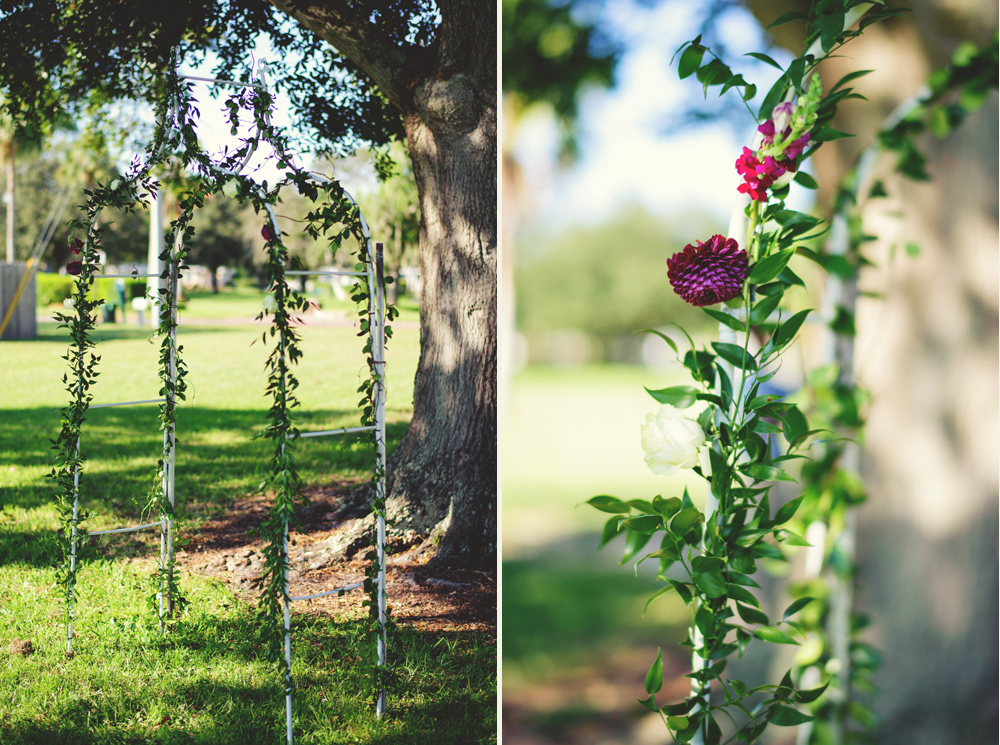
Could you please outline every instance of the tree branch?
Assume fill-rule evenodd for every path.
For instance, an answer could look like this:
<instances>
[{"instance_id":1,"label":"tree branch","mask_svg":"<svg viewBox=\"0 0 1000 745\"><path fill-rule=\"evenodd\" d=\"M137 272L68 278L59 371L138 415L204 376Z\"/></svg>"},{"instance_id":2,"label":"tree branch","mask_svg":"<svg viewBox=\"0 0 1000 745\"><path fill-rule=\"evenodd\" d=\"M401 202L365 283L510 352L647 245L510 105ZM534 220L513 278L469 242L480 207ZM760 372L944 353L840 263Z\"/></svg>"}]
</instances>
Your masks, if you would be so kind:
<instances>
[{"instance_id":1,"label":"tree branch","mask_svg":"<svg viewBox=\"0 0 1000 745\"><path fill-rule=\"evenodd\" d=\"M407 93L420 73L418 49L405 47L395 43L370 21L364 10L364 4L354 4L341 0L267 0L273 5L296 20L303 26L331 45L357 66L372 80L391 103L402 111L405 107Z\"/></svg>"}]
</instances>

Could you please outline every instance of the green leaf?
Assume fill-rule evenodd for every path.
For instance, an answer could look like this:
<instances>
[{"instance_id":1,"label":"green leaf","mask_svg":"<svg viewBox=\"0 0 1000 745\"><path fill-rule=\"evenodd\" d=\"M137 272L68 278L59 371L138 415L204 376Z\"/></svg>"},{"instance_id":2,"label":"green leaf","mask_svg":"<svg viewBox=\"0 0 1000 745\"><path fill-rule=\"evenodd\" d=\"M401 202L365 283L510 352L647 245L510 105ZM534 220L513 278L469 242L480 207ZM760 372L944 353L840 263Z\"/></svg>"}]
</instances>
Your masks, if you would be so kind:
<instances>
[{"instance_id":1,"label":"green leaf","mask_svg":"<svg viewBox=\"0 0 1000 745\"><path fill-rule=\"evenodd\" d=\"M830 90L827 94L831 94L849 82L873 72L875 70L858 70L844 75Z\"/></svg>"},{"instance_id":2,"label":"green leaf","mask_svg":"<svg viewBox=\"0 0 1000 745\"><path fill-rule=\"evenodd\" d=\"M638 703L651 711L656 712L657 708L655 704L655 695L651 695L645 699L637 699Z\"/></svg>"},{"instance_id":3,"label":"green leaf","mask_svg":"<svg viewBox=\"0 0 1000 745\"><path fill-rule=\"evenodd\" d=\"M757 558L763 558L772 559L776 561L786 561L784 554L777 548L763 541L759 541L747 549L749 554Z\"/></svg>"},{"instance_id":4,"label":"green leaf","mask_svg":"<svg viewBox=\"0 0 1000 745\"><path fill-rule=\"evenodd\" d=\"M699 390L691 386L680 385L656 390L645 388L648 394L661 404L667 404L682 409L690 407L695 401Z\"/></svg>"},{"instance_id":5,"label":"green leaf","mask_svg":"<svg viewBox=\"0 0 1000 745\"><path fill-rule=\"evenodd\" d=\"M705 516L696 508L692 507L681 511L674 517L670 524L670 531L679 537L683 537L694 527L704 522Z\"/></svg>"},{"instance_id":6,"label":"green leaf","mask_svg":"<svg viewBox=\"0 0 1000 745\"><path fill-rule=\"evenodd\" d=\"M693 705L693 701L687 700L676 704L666 705L660 708L660 711L667 716L680 716L688 713L691 709Z\"/></svg>"},{"instance_id":7,"label":"green leaf","mask_svg":"<svg viewBox=\"0 0 1000 745\"><path fill-rule=\"evenodd\" d=\"M757 364L755 359L749 351L735 344L720 342L712 342L711 345L720 358L740 369L744 369L749 371L753 371L757 369Z\"/></svg>"},{"instance_id":8,"label":"green leaf","mask_svg":"<svg viewBox=\"0 0 1000 745\"><path fill-rule=\"evenodd\" d=\"M644 548L651 538L651 534L633 531L627 531L626 536L626 543L620 565L624 565Z\"/></svg>"},{"instance_id":9,"label":"green leaf","mask_svg":"<svg viewBox=\"0 0 1000 745\"><path fill-rule=\"evenodd\" d=\"M731 582L729 583L729 597L750 606L760 608L759 600L746 588Z\"/></svg>"},{"instance_id":10,"label":"green leaf","mask_svg":"<svg viewBox=\"0 0 1000 745\"><path fill-rule=\"evenodd\" d=\"M662 526L663 522L663 516L658 515L642 515L635 517L626 519L622 521L622 527L635 532L645 534L652 534Z\"/></svg>"},{"instance_id":11,"label":"green leaf","mask_svg":"<svg viewBox=\"0 0 1000 745\"><path fill-rule=\"evenodd\" d=\"M765 626L769 625L769 620L766 614L756 608L744 605L740 603L736 603L737 611L739 615L746 623L753 624L761 624Z\"/></svg>"},{"instance_id":12,"label":"green leaf","mask_svg":"<svg viewBox=\"0 0 1000 745\"><path fill-rule=\"evenodd\" d=\"M726 578L722 576L722 572L703 572L694 576L694 582L696 587L711 598L720 598L726 594Z\"/></svg>"},{"instance_id":13,"label":"green leaf","mask_svg":"<svg viewBox=\"0 0 1000 745\"><path fill-rule=\"evenodd\" d=\"M777 526L783 524L792 518L802 501L804 495L800 495L781 506L777 511L774 518L773 525Z\"/></svg>"},{"instance_id":14,"label":"green leaf","mask_svg":"<svg viewBox=\"0 0 1000 745\"><path fill-rule=\"evenodd\" d=\"M789 248L778 252L754 264L747 281L751 284L758 285L764 284L773 280L778 277L789 262L795 252L795 248Z\"/></svg>"},{"instance_id":15,"label":"green leaf","mask_svg":"<svg viewBox=\"0 0 1000 745\"><path fill-rule=\"evenodd\" d=\"M798 171L793 179L795 182L808 189L818 189L818 184L812 176L803 171Z\"/></svg>"},{"instance_id":16,"label":"green leaf","mask_svg":"<svg viewBox=\"0 0 1000 745\"><path fill-rule=\"evenodd\" d=\"M799 57L792 61L788 69L788 74L790 82L797 91L802 91L802 80L805 70L807 62L806 57Z\"/></svg>"},{"instance_id":17,"label":"green leaf","mask_svg":"<svg viewBox=\"0 0 1000 745\"><path fill-rule=\"evenodd\" d=\"M765 30L769 30L772 28L797 20L808 21L808 17L805 13L798 11L791 11L783 14L776 20L769 25Z\"/></svg>"},{"instance_id":18,"label":"green leaf","mask_svg":"<svg viewBox=\"0 0 1000 745\"><path fill-rule=\"evenodd\" d=\"M785 86L787 85L787 75L784 74L779 77L765 96L758 113L758 120L765 120L771 117L774 108L779 102L784 93Z\"/></svg>"},{"instance_id":19,"label":"green leaf","mask_svg":"<svg viewBox=\"0 0 1000 745\"><path fill-rule=\"evenodd\" d=\"M747 587L752 587L760 589L760 585L750 577L742 573L730 571L729 576L729 581L731 585L734 584Z\"/></svg>"},{"instance_id":20,"label":"green leaf","mask_svg":"<svg viewBox=\"0 0 1000 745\"><path fill-rule=\"evenodd\" d=\"M828 53L835 46L837 38L844 32L845 12L842 10L832 12L829 16L824 19L820 40L823 52Z\"/></svg>"},{"instance_id":21,"label":"green leaf","mask_svg":"<svg viewBox=\"0 0 1000 745\"><path fill-rule=\"evenodd\" d=\"M774 60L766 54L755 52L743 54L743 56L749 56L766 63L772 66L780 71L784 71L784 68Z\"/></svg>"},{"instance_id":22,"label":"green leaf","mask_svg":"<svg viewBox=\"0 0 1000 745\"><path fill-rule=\"evenodd\" d=\"M750 316L750 322L752 325L759 326L767 322L769 318L780 302L783 296L782 292L764 298L753 306Z\"/></svg>"},{"instance_id":23,"label":"green leaf","mask_svg":"<svg viewBox=\"0 0 1000 745\"><path fill-rule=\"evenodd\" d=\"M667 724L668 728L676 732L686 729L688 726L689 721L687 717L681 716L667 716Z\"/></svg>"},{"instance_id":24,"label":"green leaf","mask_svg":"<svg viewBox=\"0 0 1000 745\"><path fill-rule=\"evenodd\" d=\"M601 511L614 514L619 513L630 513L630 507L625 503L615 497L604 495L600 495L591 498L585 503Z\"/></svg>"},{"instance_id":25,"label":"green leaf","mask_svg":"<svg viewBox=\"0 0 1000 745\"><path fill-rule=\"evenodd\" d=\"M713 599L726 595L727 584L721 572L717 571L709 571L696 574L694 578L695 585L704 592L706 596Z\"/></svg>"},{"instance_id":26,"label":"green leaf","mask_svg":"<svg viewBox=\"0 0 1000 745\"><path fill-rule=\"evenodd\" d=\"M811 310L807 309L795 314L775 331L773 338L773 342L775 349L780 349L792 341L798 332Z\"/></svg>"},{"instance_id":27,"label":"green leaf","mask_svg":"<svg viewBox=\"0 0 1000 745\"><path fill-rule=\"evenodd\" d=\"M648 694L655 694L661 690L663 682L663 663L661 650L658 648L657 657L649 669L645 678L645 689Z\"/></svg>"},{"instance_id":28,"label":"green leaf","mask_svg":"<svg viewBox=\"0 0 1000 745\"><path fill-rule=\"evenodd\" d=\"M729 313L709 308L703 307L702 311L721 323L734 330L740 332L745 332L746 328L745 323Z\"/></svg>"},{"instance_id":29,"label":"green leaf","mask_svg":"<svg viewBox=\"0 0 1000 745\"><path fill-rule=\"evenodd\" d=\"M740 470L757 481L797 481L794 478L781 469L771 465L763 463L755 463L743 466Z\"/></svg>"},{"instance_id":30,"label":"green leaf","mask_svg":"<svg viewBox=\"0 0 1000 745\"><path fill-rule=\"evenodd\" d=\"M657 496L652 501L653 508L655 512L663 516L665 521L670 519L675 514L680 511L682 503L680 499L673 497L667 499Z\"/></svg>"},{"instance_id":31,"label":"green leaf","mask_svg":"<svg viewBox=\"0 0 1000 745\"><path fill-rule=\"evenodd\" d=\"M783 413L783 430L786 438L790 443L795 441L808 430L808 424L805 417L797 406L791 406Z\"/></svg>"},{"instance_id":32,"label":"green leaf","mask_svg":"<svg viewBox=\"0 0 1000 745\"><path fill-rule=\"evenodd\" d=\"M796 691L794 697L799 703L811 703L820 697L824 691L828 688L830 681L825 684L816 688Z\"/></svg>"},{"instance_id":33,"label":"green leaf","mask_svg":"<svg viewBox=\"0 0 1000 745\"><path fill-rule=\"evenodd\" d=\"M685 49L681 56L678 66L678 74L680 79L684 79L695 73L701 65L701 61L706 48L696 44L692 44Z\"/></svg>"},{"instance_id":34,"label":"green leaf","mask_svg":"<svg viewBox=\"0 0 1000 745\"><path fill-rule=\"evenodd\" d=\"M654 334L658 336L665 341L672 350L676 353L678 353L678 348L675 342L667 336L661 332L655 329L648 329L641 329L640 331Z\"/></svg>"},{"instance_id":35,"label":"green leaf","mask_svg":"<svg viewBox=\"0 0 1000 745\"><path fill-rule=\"evenodd\" d=\"M792 531L786 530L780 530L775 534L778 541L787 545L808 547L813 546L802 537Z\"/></svg>"},{"instance_id":36,"label":"green leaf","mask_svg":"<svg viewBox=\"0 0 1000 745\"><path fill-rule=\"evenodd\" d=\"M667 578L667 580L686 604L690 605L693 599L692 593L688 584L675 580L671 578Z\"/></svg>"},{"instance_id":37,"label":"green leaf","mask_svg":"<svg viewBox=\"0 0 1000 745\"><path fill-rule=\"evenodd\" d=\"M807 722L812 721L814 717L782 704L777 704L768 711L767 718L770 723L779 726L795 726Z\"/></svg>"},{"instance_id":38,"label":"green leaf","mask_svg":"<svg viewBox=\"0 0 1000 745\"><path fill-rule=\"evenodd\" d=\"M620 526L621 521L619 517L613 517L606 522L603 529L599 548L604 546L620 534L623 530Z\"/></svg>"},{"instance_id":39,"label":"green leaf","mask_svg":"<svg viewBox=\"0 0 1000 745\"><path fill-rule=\"evenodd\" d=\"M658 598L675 590L673 586L668 584L668 585L662 588L651 596L647 601L644 607L643 616L645 615L653 601Z\"/></svg>"},{"instance_id":40,"label":"green leaf","mask_svg":"<svg viewBox=\"0 0 1000 745\"><path fill-rule=\"evenodd\" d=\"M783 620L787 620L791 616L798 612L804 607L816 598L811 597L804 597L796 600L787 607L783 615Z\"/></svg>"},{"instance_id":41,"label":"green leaf","mask_svg":"<svg viewBox=\"0 0 1000 745\"><path fill-rule=\"evenodd\" d=\"M799 642L794 639L786 633L773 627L767 626L763 626L753 630L753 635L765 641L772 643L777 643L795 645L799 645Z\"/></svg>"}]
</instances>

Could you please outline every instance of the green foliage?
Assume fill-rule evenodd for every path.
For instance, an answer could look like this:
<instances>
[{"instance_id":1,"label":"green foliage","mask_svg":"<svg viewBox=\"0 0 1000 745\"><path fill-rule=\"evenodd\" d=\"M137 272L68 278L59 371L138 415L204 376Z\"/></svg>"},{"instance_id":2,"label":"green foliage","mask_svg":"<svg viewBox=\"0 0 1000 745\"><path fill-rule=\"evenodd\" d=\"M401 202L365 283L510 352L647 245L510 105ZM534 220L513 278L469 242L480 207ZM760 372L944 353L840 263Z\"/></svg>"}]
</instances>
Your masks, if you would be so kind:
<instances>
[{"instance_id":1,"label":"green foliage","mask_svg":"<svg viewBox=\"0 0 1000 745\"><path fill-rule=\"evenodd\" d=\"M611 82L617 54L602 37L598 28L582 20L574 11L574 2L554 2L550 0L502 0L502 52L503 58L502 91L516 110L538 103L544 103L551 107L566 129L576 118L579 92L589 86L608 86Z\"/></svg>"},{"instance_id":2,"label":"green foliage","mask_svg":"<svg viewBox=\"0 0 1000 745\"><path fill-rule=\"evenodd\" d=\"M52 273L39 272L35 274L38 305L43 307L54 304L61 304L72 297L75 281L72 276Z\"/></svg>"},{"instance_id":3,"label":"green foliage","mask_svg":"<svg viewBox=\"0 0 1000 745\"><path fill-rule=\"evenodd\" d=\"M813 716L795 707L818 700L827 688L796 690L791 670L777 683L754 686L723 676L731 654L743 655L751 641L800 646L809 621L792 620L796 614L813 617L824 597L813 588L801 588L780 621L769 617L749 588L759 560L785 561L781 545L804 546L798 513L816 510L816 500L810 489L772 511L769 499L773 482L799 480L790 470L793 460L804 460L799 476L808 483L820 466L804 452L817 432L799 405L761 391L780 366L782 355L794 341L810 310L792 313L781 308L787 289L805 284L789 266L790 258L800 250L825 268L841 271L840 265L799 246L827 232L822 220L786 207L789 187L775 187L746 206L747 232L741 244L751 260L738 309L704 310L726 330L735 331L735 338L698 347L687 332L683 334L690 347L681 360L696 386L677 385L647 392L662 405L685 408L702 401L706 408L695 416L704 436L693 471L707 481L712 497L704 513L692 504L687 494L648 502L600 496L589 503L610 516L601 543L625 533L624 561L657 559L663 586L653 597L674 590L690 608L692 623L687 644L694 654L691 695L681 703L657 706L662 657L658 654L646 677L644 707L659 713L677 742L690 742L697 733L706 745L723 741L717 715L724 714L737 728L736 740L749 743L760 737L768 725L793 726L812 721ZM807 131L812 135L802 161L825 143L849 135L829 128L839 102L853 96L847 84L866 72L849 73L824 95L815 66L860 32L845 29L850 2L814 2L808 14L788 13L777 22L806 21L809 51L790 63L759 105L759 121L769 118L779 103L796 101L790 126L793 138ZM746 102L756 91L698 38L679 48L678 76L698 79L707 95L709 87L741 88ZM828 393L842 425L857 426L862 406L851 387L837 382ZM644 430L644 448L687 459L690 447L663 429L661 438ZM840 335L854 334L853 315L843 307L833 324ZM783 69L766 54L751 53L758 61ZM866 20L892 16L892 11L875 11ZM858 229L851 233L857 246L867 239ZM807 189L818 186L813 179L799 179ZM676 353L678 342L660 334ZM761 341L758 347L750 347L751 332ZM721 703L712 688L724 693Z\"/></svg>"},{"instance_id":4,"label":"green foliage","mask_svg":"<svg viewBox=\"0 0 1000 745\"><path fill-rule=\"evenodd\" d=\"M671 293L663 293L667 273L666 258L685 245L677 236L681 229L680 223L663 225L639 209L605 225L575 229L553 239L537 237L523 246L516 272L518 326L528 334L560 329L577 329L605 339L634 332L637 328L651 328L679 321L693 330L708 326L700 313ZM715 231L716 225L706 217L689 216L683 222L685 231L701 223L706 231Z\"/></svg>"}]
</instances>

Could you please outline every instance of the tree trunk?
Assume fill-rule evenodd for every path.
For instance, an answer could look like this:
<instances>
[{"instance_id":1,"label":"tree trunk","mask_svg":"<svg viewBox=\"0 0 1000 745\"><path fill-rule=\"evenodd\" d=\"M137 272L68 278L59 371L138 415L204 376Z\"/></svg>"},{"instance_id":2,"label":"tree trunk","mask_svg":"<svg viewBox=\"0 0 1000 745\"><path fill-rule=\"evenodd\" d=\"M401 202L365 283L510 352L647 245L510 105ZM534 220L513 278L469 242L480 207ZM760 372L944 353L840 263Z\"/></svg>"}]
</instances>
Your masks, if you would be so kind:
<instances>
[{"instance_id":1,"label":"tree trunk","mask_svg":"<svg viewBox=\"0 0 1000 745\"><path fill-rule=\"evenodd\" d=\"M390 461L388 514L401 525L422 532L441 531L441 543L432 563L455 564L473 568L494 568L496 559L496 476L497 470L496 385L497 360L496 99L484 104L463 74L444 80L437 76L422 83L416 94L416 109L405 116L407 139L421 204L420 245L421 295L421 352L415 380L413 417L404 440ZM453 106L456 101L466 102L460 111Z\"/></svg>"},{"instance_id":2,"label":"tree trunk","mask_svg":"<svg viewBox=\"0 0 1000 745\"><path fill-rule=\"evenodd\" d=\"M371 23L364 6L343 2L298 2L269 0L357 64L401 112L421 208L419 249L421 277L421 352L415 379L413 416L404 439L389 461L387 511L395 531L441 538L430 566L460 565L467 568L495 569L497 537L497 124L496 7L473 0L439 0L441 21L434 45L424 48L394 45ZM330 554L348 552L358 547L357 530L339 537L327 547Z\"/></svg>"}]
</instances>

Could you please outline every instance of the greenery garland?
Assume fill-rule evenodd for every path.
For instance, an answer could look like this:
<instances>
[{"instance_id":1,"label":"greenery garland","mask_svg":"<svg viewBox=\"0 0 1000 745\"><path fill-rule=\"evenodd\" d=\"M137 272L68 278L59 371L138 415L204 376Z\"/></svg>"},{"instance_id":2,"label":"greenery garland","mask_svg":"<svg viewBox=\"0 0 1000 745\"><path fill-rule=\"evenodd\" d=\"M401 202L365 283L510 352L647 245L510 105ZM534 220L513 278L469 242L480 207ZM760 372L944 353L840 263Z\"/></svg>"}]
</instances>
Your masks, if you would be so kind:
<instances>
[{"instance_id":1,"label":"greenery garland","mask_svg":"<svg viewBox=\"0 0 1000 745\"><path fill-rule=\"evenodd\" d=\"M871 620L848 603L858 570L851 551L851 511L866 500L866 490L857 469L856 449L863 438L868 396L853 377L853 344L858 277L863 267L873 265L863 248L875 237L865 234L862 211L869 201L888 196L883 180L873 180L874 164L880 156L895 154L894 172L914 181L930 179L916 137L929 130L939 139L949 134L997 88L998 48L996 36L992 44L979 50L971 43L960 44L949 66L931 74L927 90L895 113L877 135L874 143L859 156L858 162L839 187L832 219L842 225L844 246L835 246L833 237L818 256L799 248L849 287L845 300L835 307L829 327L837 339L838 359L832 364L811 371L801 396L813 422L839 436L813 445L813 459L803 466L800 477L804 499L794 523L803 531L823 537L823 543L814 547L823 558L819 572L789 587L792 597L812 596L816 599L799 617L807 641L795 657L795 680L817 680L830 675L830 692L812 705L813 720L805 743L841 742L847 734L872 733L879 722L868 700L876 693L871 679L880 664L879 651L859 637ZM810 532L809 525L824 528Z\"/></svg>"},{"instance_id":2,"label":"greenery garland","mask_svg":"<svg viewBox=\"0 0 1000 745\"><path fill-rule=\"evenodd\" d=\"M809 13L787 13L771 25L804 20L807 28L807 51L784 68L762 52L750 55L782 71L754 116L759 126L753 146L744 148L735 165L745 182L738 189L751 199L744 212L746 230L742 250L735 239L716 236L689 246L668 261L670 283L676 292L720 323L721 340L701 349L685 334L691 349L681 357L695 384L648 391L662 406L643 426L643 447L653 472L668 474L690 467L708 482L710 493L704 513L695 506L686 491L679 497L624 501L606 496L592 498L589 504L613 515L606 523L601 544L625 533L625 559L657 560L664 587L652 597L675 591L692 610L692 623L686 644L693 652L692 692L683 702L659 706L655 700L664 680L660 653L647 673L642 705L659 714L677 742L721 743L724 735L717 714L731 720L731 741L754 742L770 725L793 726L813 719L799 707L821 699L830 681L804 690L796 686L791 669L778 682L752 686L724 675L732 654L741 656L752 641L794 645L803 631L800 615L815 600L810 596L797 597L776 620L765 613L752 589L760 587L753 577L760 559L786 560L779 547L808 545L789 525L804 498L800 496L772 510L769 499L775 482L796 480L787 470L793 460L802 459L814 434L801 408L761 388L776 373L783 352L791 345L811 310L780 311L786 289L805 284L788 265L801 244L827 232L821 220L786 207L791 181L811 190L819 186L800 167L823 143L849 135L828 127L840 101L859 97L846 84L863 73L850 73L825 93L815 67L861 31L848 30L873 5L848 1L815 3ZM697 39L680 47L679 77L695 76L705 88L739 89L746 104L756 96L756 90ZM860 28L897 12L881 10L862 18ZM699 415L684 412L698 401L705 406ZM723 301L735 306L720 310L707 307ZM640 555L656 536L659 548ZM761 339L759 349L750 345L753 330ZM677 343L659 333L676 353Z\"/></svg>"},{"instance_id":3,"label":"greenery garland","mask_svg":"<svg viewBox=\"0 0 1000 745\"><path fill-rule=\"evenodd\" d=\"M265 542L260 621L270 660L281 659L287 693L291 690L291 672L280 653L287 620L288 531L295 525L295 507L304 503L292 445L298 434L291 410L300 404L295 394L298 383L292 371L301 356L294 314L307 308L307 300L289 285L285 272L288 259L273 210L283 186L291 184L315 202L321 194L326 201L310 214L306 233L317 239L325 236L335 251L350 234L358 240L359 271L370 261L359 209L337 182L315 178L295 167L282 134L269 122L273 96L247 82L248 89L230 96L225 103L234 135L238 129L241 110L251 111L255 135L215 163L200 147L194 126L198 114L189 83L182 83L173 68L165 76L156 133L144 159L134 162L131 175L88 193L88 240L83 249L83 260L68 267L81 275L74 299L75 314L58 316L71 335L70 376L63 376L73 400L63 411L63 427L53 444L59 453L52 477L59 484L66 560L59 576L67 597L67 622L71 630L73 593L76 581L76 547L86 533L79 524L88 516L77 511L78 475L85 460L78 449L79 436L91 398L89 390L97 376L98 357L88 352L97 343L89 336L95 325L94 309L103 301L87 299L97 259L100 229L95 227L97 215L106 204L128 210L158 187L149 177L151 169L178 154L183 165L197 172L179 198L180 214L167 229L167 245L161 254L168 286L158 290L161 388L160 423L165 439L164 458L160 460L145 508L173 525L174 511L166 488L176 425L176 401L185 399L185 369L175 338L176 286L185 266L193 231L191 217L207 196L220 191L230 197L248 201L269 217L261 231L266 243L268 301L258 320L271 317L271 325L262 337L276 342L265 363L268 373L266 392L273 399L262 436L275 442L275 451L262 490L274 489L274 501L262 529ZM239 173L263 139L273 148L286 177L269 189L265 181L261 186ZM161 592L152 598L167 597L160 623L183 602L176 583L174 550L184 544L172 530L168 559L156 570ZM362 423L372 426L383 361L375 359L370 338L364 347L370 376L362 385ZM360 335L368 335L377 309L368 300L368 290L358 283L353 294L363 318ZM376 663L372 665L373 691L385 690L389 669ZM370 567L367 585L372 607L379 607L377 588L372 579L385 569L376 563ZM376 615L369 638L373 650L385 629ZM373 509L382 521L385 517L384 494L377 489ZM384 432L373 431L370 438L377 451L384 448ZM376 480L384 476L384 462L376 459ZM395 318L395 308L386 308L386 320Z\"/></svg>"}]
</instances>

